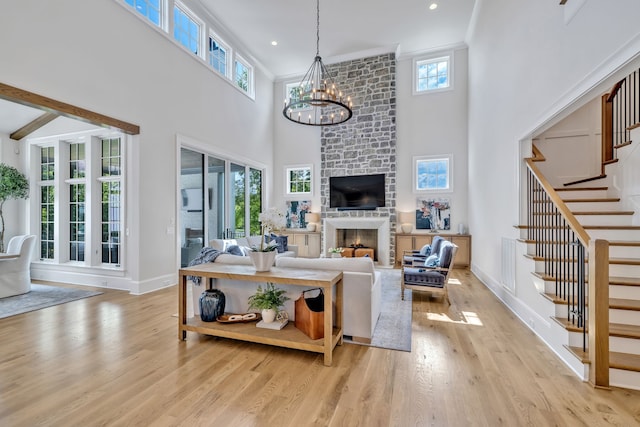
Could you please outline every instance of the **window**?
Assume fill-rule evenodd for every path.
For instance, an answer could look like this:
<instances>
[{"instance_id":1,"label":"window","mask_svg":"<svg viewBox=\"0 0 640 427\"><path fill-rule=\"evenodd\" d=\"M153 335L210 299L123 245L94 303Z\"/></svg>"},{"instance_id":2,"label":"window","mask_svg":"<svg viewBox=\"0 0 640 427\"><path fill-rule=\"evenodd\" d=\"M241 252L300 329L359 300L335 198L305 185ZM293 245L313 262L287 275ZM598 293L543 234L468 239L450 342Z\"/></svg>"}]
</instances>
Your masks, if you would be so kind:
<instances>
[{"instance_id":1,"label":"window","mask_svg":"<svg viewBox=\"0 0 640 427\"><path fill-rule=\"evenodd\" d=\"M302 165L300 166L286 167L286 195L312 195L312 165Z\"/></svg>"},{"instance_id":2,"label":"window","mask_svg":"<svg viewBox=\"0 0 640 427\"><path fill-rule=\"evenodd\" d=\"M40 213L31 225L40 229L40 260L50 263L88 266L102 268L120 268L122 263L123 195L123 153L124 139L123 134L100 131L92 131L74 135L70 139L47 138L31 141L34 155L33 160L40 168L39 180L32 185L39 188L39 200L32 205Z\"/></svg>"},{"instance_id":3,"label":"window","mask_svg":"<svg viewBox=\"0 0 640 427\"><path fill-rule=\"evenodd\" d=\"M130 6L156 26L162 27L162 4L164 0L124 0L126 4Z\"/></svg>"},{"instance_id":4,"label":"window","mask_svg":"<svg viewBox=\"0 0 640 427\"><path fill-rule=\"evenodd\" d=\"M293 83L289 83L285 85L285 100L289 102L289 98L292 102L298 102L301 98L301 93L304 88L301 88L301 82L295 82ZM305 110L310 108L310 105L306 104L299 104L296 108L292 108L292 111L300 111ZM312 95L307 94L304 99L310 99Z\"/></svg>"},{"instance_id":5,"label":"window","mask_svg":"<svg viewBox=\"0 0 640 427\"><path fill-rule=\"evenodd\" d=\"M227 78L230 74L228 69L230 54L230 49L223 43L222 43L218 37L212 34L209 38L209 63L213 69L217 71Z\"/></svg>"},{"instance_id":6,"label":"window","mask_svg":"<svg viewBox=\"0 0 640 427\"><path fill-rule=\"evenodd\" d=\"M453 54L448 54L443 56L423 58L418 58L414 59L414 94L428 93L438 91L453 89L452 73L453 65Z\"/></svg>"},{"instance_id":7,"label":"window","mask_svg":"<svg viewBox=\"0 0 640 427\"><path fill-rule=\"evenodd\" d=\"M192 12L179 2L176 2L174 6L174 38L191 52L198 56L202 56L201 41L201 30L203 26L202 22Z\"/></svg>"},{"instance_id":8,"label":"window","mask_svg":"<svg viewBox=\"0 0 640 427\"><path fill-rule=\"evenodd\" d=\"M253 95L253 69L248 63L238 56L235 61L235 81L238 87L239 87L244 91L251 96Z\"/></svg>"},{"instance_id":9,"label":"window","mask_svg":"<svg viewBox=\"0 0 640 427\"><path fill-rule=\"evenodd\" d=\"M414 157L415 164L414 169L414 191L421 192L449 192L453 190L451 177L452 161L452 155L444 155L440 156L432 156Z\"/></svg>"}]
</instances>

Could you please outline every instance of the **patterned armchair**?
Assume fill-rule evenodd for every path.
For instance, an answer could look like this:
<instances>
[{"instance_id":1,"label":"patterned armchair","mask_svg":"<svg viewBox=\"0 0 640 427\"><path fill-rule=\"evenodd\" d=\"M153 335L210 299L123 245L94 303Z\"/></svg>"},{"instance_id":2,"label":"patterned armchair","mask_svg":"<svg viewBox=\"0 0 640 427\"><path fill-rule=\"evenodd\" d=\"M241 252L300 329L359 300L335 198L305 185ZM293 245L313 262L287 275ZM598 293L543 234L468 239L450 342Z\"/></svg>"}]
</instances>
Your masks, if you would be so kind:
<instances>
[{"instance_id":1,"label":"patterned armchair","mask_svg":"<svg viewBox=\"0 0 640 427\"><path fill-rule=\"evenodd\" d=\"M442 240L439 245L438 252L430 255L423 260L421 259L413 260L411 265L403 265L401 281L401 296L404 301L404 291L406 288L417 291L425 291L433 293L442 293L449 305L450 303L447 288L447 284L450 272L453 267L458 246L446 240Z\"/></svg>"}]
</instances>

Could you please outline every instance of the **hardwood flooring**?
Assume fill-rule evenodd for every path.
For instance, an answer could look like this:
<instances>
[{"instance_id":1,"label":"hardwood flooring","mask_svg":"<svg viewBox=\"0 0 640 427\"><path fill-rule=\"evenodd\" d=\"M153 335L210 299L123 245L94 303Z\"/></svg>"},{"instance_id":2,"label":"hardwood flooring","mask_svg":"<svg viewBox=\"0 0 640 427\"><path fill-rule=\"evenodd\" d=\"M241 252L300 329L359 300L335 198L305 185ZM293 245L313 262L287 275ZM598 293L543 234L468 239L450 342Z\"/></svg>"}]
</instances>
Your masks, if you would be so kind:
<instances>
[{"instance_id":1,"label":"hardwood flooring","mask_svg":"<svg viewBox=\"0 0 640 427\"><path fill-rule=\"evenodd\" d=\"M177 287L135 297L120 291L107 290L102 295L0 320L0 426L424 426L640 426L640 392L617 389L597 390L579 380L552 352L484 287L468 270L455 270L450 285L451 306L424 293L413 292L413 323L412 352L394 351L346 343L335 350L333 367L323 367L322 355L190 334L184 343L177 339Z\"/></svg>"}]
</instances>

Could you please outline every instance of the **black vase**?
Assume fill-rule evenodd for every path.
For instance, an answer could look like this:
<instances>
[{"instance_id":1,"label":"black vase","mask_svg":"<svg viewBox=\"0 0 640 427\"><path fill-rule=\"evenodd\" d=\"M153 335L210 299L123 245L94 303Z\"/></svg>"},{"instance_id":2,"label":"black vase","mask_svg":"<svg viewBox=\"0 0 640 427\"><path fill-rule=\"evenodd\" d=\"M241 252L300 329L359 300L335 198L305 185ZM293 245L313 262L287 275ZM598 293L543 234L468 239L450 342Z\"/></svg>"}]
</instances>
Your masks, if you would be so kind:
<instances>
[{"instance_id":1,"label":"black vase","mask_svg":"<svg viewBox=\"0 0 640 427\"><path fill-rule=\"evenodd\" d=\"M216 318L224 314L226 298L223 292L217 289L206 289L201 295L199 299L200 313L201 321L210 322L216 321Z\"/></svg>"}]
</instances>

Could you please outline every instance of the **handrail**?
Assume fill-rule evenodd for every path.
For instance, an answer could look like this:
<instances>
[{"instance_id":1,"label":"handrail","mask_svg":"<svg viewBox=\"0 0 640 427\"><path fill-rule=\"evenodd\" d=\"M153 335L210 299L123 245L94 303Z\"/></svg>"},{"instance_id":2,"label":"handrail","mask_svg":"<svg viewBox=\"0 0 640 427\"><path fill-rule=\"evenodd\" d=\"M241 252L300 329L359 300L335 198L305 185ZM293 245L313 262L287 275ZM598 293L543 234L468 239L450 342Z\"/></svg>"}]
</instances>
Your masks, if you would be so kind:
<instances>
[{"instance_id":1,"label":"handrail","mask_svg":"<svg viewBox=\"0 0 640 427\"><path fill-rule=\"evenodd\" d=\"M558 209L571 228L576 234L581 243L586 247L589 247L590 237L586 231L578 221L558 194L553 187L541 173L534 163L532 159L528 158L526 161L528 167L549 196L551 200Z\"/></svg>"}]
</instances>

